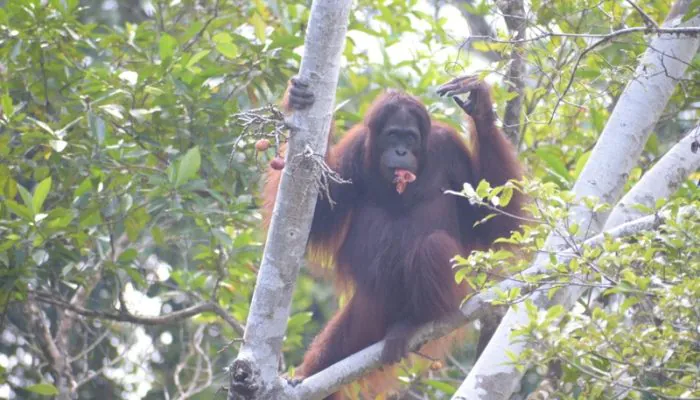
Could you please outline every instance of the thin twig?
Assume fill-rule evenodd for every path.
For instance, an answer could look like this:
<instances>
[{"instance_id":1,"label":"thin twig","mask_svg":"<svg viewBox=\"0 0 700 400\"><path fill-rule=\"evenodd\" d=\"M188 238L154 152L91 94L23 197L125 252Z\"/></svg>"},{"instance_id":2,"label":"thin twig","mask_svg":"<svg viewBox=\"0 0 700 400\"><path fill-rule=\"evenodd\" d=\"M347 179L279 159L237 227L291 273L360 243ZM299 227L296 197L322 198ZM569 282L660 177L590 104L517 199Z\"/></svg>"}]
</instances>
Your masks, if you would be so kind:
<instances>
[{"instance_id":1,"label":"thin twig","mask_svg":"<svg viewBox=\"0 0 700 400\"><path fill-rule=\"evenodd\" d=\"M626 0L628 4L630 4L641 16L647 26L648 27L654 29L659 29L659 27L657 23L640 7L633 1L631 0Z\"/></svg>"},{"instance_id":2,"label":"thin twig","mask_svg":"<svg viewBox=\"0 0 700 400\"><path fill-rule=\"evenodd\" d=\"M607 41L620 36L636 33L657 34L657 35L666 34L670 34L690 36L696 36L700 35L700 27L665 28L661 27L656 29L647 27L631 27L621 29L605 34L583 33L555 32L546 31L541 34L527 38L519 39L501 39L490 36L470 36L464 43L476 40L482 40L496 43L511 44L540 41L544 39L553 37L570 38L593 39L605 40Z\"/></svg>"},{"instance_id":3,"label":"thin twig","mask_svg":"<svg viewBox=\"0 0 700 400\"><path fill-rule=\"evenodd\" d=\"M352 182L343 178L325 162L325 158L318 154L313 152L310 146L307 145L304 151L300 156L315 163L316 167L320 169L321 173L316 175L316 183L322 196L325 196L332 208L336 204L331 197L330 188L331 182L339 184L349 184Z\"/></svg>"},{"instance_id":4,"label":"thin twig","mask_svg":"<svg viewBox=\"0 0 700 400\"><path fill-rule=\"evenodd\" d=\"M243 138L251 136L260 137L269 137L274 139L277 153L279 154L280 142L286 142L287 137L286 130L290 128L289 124L285 120L285 114L274 105L270 104L265 106L234 114L233 117L243 129L242 133L237 137L233 144L229 159L229 164L231 164L238 145Z\"/></svg>"},{"instance_id":5,"label":"thin twig","mask_svg":"<svg viewBox=\"0 0 700 400\"><path fill-rule=\"evenodd\" d=\"M244 330L243 326L233 318L217 304L210 302L204 302L170 313L153 317L146 317L134 315L130 313L121 311L117 312L113 312L88 309L71 304L62 299L57 299L50 294L34 291L30 291L30 297L39 302L45 303L69 310L85 317L94 318L147 325L163 325L181 321L205 312L213 312L226 321L238 334L242 334Z\"/></svg>"}]
</instances>

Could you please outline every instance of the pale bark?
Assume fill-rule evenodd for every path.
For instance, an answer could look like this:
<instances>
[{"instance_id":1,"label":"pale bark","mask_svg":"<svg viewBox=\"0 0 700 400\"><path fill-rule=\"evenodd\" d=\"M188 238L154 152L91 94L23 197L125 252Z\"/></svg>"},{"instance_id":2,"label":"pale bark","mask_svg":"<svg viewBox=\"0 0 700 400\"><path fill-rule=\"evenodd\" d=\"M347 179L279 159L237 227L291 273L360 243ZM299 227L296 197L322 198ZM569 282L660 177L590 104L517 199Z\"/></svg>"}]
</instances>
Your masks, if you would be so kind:
<instances>
[{"instance_id":1,"label":"pale bark","mask_svg":"<svg viewBox=\"0 0 700 400\"><path fill-rule=\"evenodd\" d=\"M282 394L285 388L278 372L281 349L289 315L291 299L299 268L302 262L318 195L317 176L321 172L317 163L318 156L325 155L335 96L351 1L347 0L315 0L312 6L299 77L310 84L310 88L315 95L315 102L309 109L294 113L291 124L294 128L288 146L286 165L283 172L253 297L240 352L230 369L229 399L278 399L287 397Z\"/></svg>"},{"instance_id":2,"label":"pale bark","mask_svg":"<svg viewBox=\"0 0 700 400\"><path fill-rule=\"evenodd\" d=\"M657 200L667 198L672 195L691 173L700 168L700 152L693 153L691 145L696 141L700 142L700 124L688 133L685 137L663 156L634 186L620 201L614 208L606 222L606 228L616 226L645 214L634 205L642 205L649 208L653 208Z\"/></svg>"},{"instance_id":3,"label":"pale bark","mask_svg":"<svg viewBox=\"0 0 700 400\"><path fill-rule=\"evenodd\" d=\"M689 63L697 51L700 40L696 37L662 34L652 40L637 69L635 79L630 82L621 96L574 189L578 198L593 196L614 205L621 193L630 170L636 164L651 131L661 114L674 90L677 80L682 77ZM510 332L516 327L528 323L529 317L522 307L517 310L511 308L470 373L452 399L489 400L508 399L519 385L522 374L512 363L512 358L521 354L526 345L521 342L511 342ZM579 208L573 214L569 222L580 224L585 236L600 232L607 217L606 213L594 213L587 209ZM541 291L532 296L533 303L542 309L555 304L563 304L569 307L573 303L571 291L561 290L551 302ZM682 0L676 4L664 26L669 27L679 26L682 13L677 11L687 9L690 0ZM546 250L560 252L566 248L563 238L551 235L546 244ZM543 254L536 258L531 268L544 272L548 264L549 255ZM697 15L685 24L692 26L697 25L700 21Z\"/></svg>"}]
</instances>

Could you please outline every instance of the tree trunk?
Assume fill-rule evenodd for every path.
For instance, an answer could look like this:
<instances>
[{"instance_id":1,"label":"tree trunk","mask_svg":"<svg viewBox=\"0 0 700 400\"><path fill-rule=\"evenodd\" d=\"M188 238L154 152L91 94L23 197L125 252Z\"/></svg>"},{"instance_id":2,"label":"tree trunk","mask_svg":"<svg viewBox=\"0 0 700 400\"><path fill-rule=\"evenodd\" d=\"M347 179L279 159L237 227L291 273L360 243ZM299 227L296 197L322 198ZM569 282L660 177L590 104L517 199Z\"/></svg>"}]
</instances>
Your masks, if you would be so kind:
<instances>
[{"instance_id":1,"label":"tree trunk","mask_svg":"<svg viewBox=\"0 0 700 400\"><path fill-rule=\"evenodd\" d=\"M663 34L655 38L641 60L636 72L637 78L630 82L621 96L574 189L577 197L595 196L610 204L615 204L622 191L629 172L637 162L650 133L665 107L674 90L677 80L681 78L698 49L700 38ZM529 319L523 307L516 310L510 309L488 345L470 373L452 399L488 400L509 399L519 384L522 374L511 362L511 357L520 355L524 349L524 343L510 343L510 333L514 327L528 323ZM578 209L573 214L570 222L590 227L586 233L592 235L600 232L608 214L595 214L586 209ZM547 300L546 291L532 296L533 303L542 309L555 304L572 305L575 300L569 290L561 290L552 302ZM663 26L674 27L680 24L681 16L688 7L690 0L678 0ZM554 251L563 249L563 240L552 235L548 239L545 250ZM543 253L534 260L533 267L544 272L549 260L548 254ZM698 24L700 17L696 16L684 24L692 26Z\"/></svg>"},{"instance_id":2,"label":"tree trunk","mask_svg":"<svg viewBox=\"0 0 700 400\"><path fill-rule=\"evenodd\" d=\"M315 0L312 7L299 76L308 82L315 95L315 103L309 109L294 113L292 121L293 130L288 145L286 165L282 174L279 192L273 212L272 219L239 355L230 368L229 399L275 399L288 398L283 393L286 388L279 376L278 368L283 340L288 320L291 300L300 264L304 256L312 219L318 195L317 177L321 172L314 155L325 155L335 96L351 1L347 0Z\"/></svg>"}]
</instances>

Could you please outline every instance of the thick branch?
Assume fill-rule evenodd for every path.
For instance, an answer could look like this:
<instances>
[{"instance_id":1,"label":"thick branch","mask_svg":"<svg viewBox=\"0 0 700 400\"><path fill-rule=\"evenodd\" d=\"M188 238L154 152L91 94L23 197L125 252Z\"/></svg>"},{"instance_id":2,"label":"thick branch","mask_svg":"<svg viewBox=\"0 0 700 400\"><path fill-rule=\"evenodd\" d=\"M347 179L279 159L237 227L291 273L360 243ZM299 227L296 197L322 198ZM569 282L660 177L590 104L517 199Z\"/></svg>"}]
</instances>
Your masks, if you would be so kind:
<instances>
[{"instance_id":1,"label":"thick branch","mask_svg":"<svg viewBox=\"0 0 700 400\"><path fill-rule=\"evenodd\" d=\"M692 173L700 167L700 155L692 151L693 142L700 142L700 124L693 129L678 143L661 158L620 201L612 211L606 223L606 227L615 226L644 214L633 206L642 205L653 209L657 200L669 197L688 177Z\"/></svg>"},{"instance_id":2,"label":"thick branch","mask_svg":"<svg viewBox=\"0 0 700 400\"><path fill-rule=\"evenodd\" d=\"M468 323L494 312L492 302L498 298L498 293L507 292L512 289L517 288L521 289L521 293L525 294L539 288L529 286L523 278L541 273L538 268L531 267L517 276L503 281L491 288L468 299L462 306L460 311L440 320L423 325L411 339L411 350L416 351L426 342L437 339ZM294 389L294 395L301 399L311 399L320 398L336 391L343 385L350 383L365 375L372 370L380 366L380 357L384 344L383 340L353 355L306 379ZM630 236L640 232L655 229L666 221L666 216L647 216L614 228L590 238L582 244L586 246L597 246L603 243L606 236L618 238ZM570 249L559 254L559 261L567 262L577 255Z\"/></svg>"}]
</instances>

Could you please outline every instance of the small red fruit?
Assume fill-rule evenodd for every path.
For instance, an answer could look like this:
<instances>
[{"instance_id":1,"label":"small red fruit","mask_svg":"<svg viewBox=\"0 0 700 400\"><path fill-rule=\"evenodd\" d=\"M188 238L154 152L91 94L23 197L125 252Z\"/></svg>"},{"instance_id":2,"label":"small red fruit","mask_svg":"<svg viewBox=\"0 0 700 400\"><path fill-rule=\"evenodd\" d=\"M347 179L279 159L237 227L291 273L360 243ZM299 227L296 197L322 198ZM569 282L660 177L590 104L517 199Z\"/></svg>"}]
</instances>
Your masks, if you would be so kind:
<instances>
[{"instance_id":1,"label":"small red fruit","mask_svg":"<svg viewBox=\"0 0 700 400\"><path fill-rule=\"evenodd\" d=\"M277 156L272 160L270 162L270 167L273 169L277 170L281 170L285 167L285 162L281 157Z\"/></svg>"},{"instance_id":2,"label":"small red fruit","mask_svg":"<svg viewBox=\"0 0 700 400\"><path fill-rule=\"evenodd\" d=\"M430 368L433 371L437 371L441 370L444 366L444 365L440 360L436 360L431 363Z\"/></svg>"},{"instance_id":3,"label":"small red fruit","mask_svg":"<svg viewBox=\"0 0 700 400\"><path fill-rule=\"evenodd\" d=\"M270 148L270 141L266 139L259 139L255 144L255 148L258 152L262 152Z\"/></svg>"}]
</instances>

